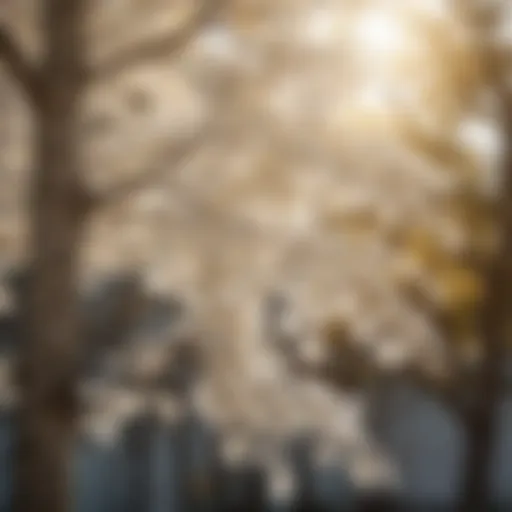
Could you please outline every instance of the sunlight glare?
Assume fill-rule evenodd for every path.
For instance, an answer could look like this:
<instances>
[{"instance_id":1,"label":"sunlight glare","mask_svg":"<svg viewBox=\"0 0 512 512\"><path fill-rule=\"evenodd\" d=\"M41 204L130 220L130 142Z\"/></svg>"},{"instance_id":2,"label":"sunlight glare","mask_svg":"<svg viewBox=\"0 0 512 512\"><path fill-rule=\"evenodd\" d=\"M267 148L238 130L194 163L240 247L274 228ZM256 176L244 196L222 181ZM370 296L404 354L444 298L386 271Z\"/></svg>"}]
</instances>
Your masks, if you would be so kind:
<instances>
[{"instance_id":1,"label":"sunlight glare","mask_svg":"<svg viewBox=\"0 0 512 512\"><path fill-rule=\"evenodd\" d=\"M356 25L355 30L355 43L367 53L371 54L375 57L393 57L405 49L409 40L409 35L402 21L394 14L383 8L374 8L362 13L361 18Z\"/></svg>"}]
</instances>

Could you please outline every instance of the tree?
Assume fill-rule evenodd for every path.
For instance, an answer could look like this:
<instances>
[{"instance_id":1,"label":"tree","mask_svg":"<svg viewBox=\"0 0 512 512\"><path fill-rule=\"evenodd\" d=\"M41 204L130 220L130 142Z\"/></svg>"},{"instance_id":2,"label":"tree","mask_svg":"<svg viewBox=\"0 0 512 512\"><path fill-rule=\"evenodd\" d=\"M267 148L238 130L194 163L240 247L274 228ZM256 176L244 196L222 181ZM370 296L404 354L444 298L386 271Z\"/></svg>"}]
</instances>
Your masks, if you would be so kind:
<instances>
[{"instance_id":1,"label":"tree","mask_svg":"<svg viewBox=\"0 0 512 512\"><path fill-rule=\"evenodd\" d=\"M495 35L504 21L505 6L501 3L485 5L478 2L458 4L460 17L473 32L476 43L473 48L475 59L484 83L495 95L499 112L495 121L501 129L503 150L493 179L501 185L491 196L480 190L475 178L475 169L471 161L458 157L460 169L466 174L466 185L461 187L458 200L453 211L462 214L470 234L470 242L465 251L457 256L441 275L441 279L452 287L452 304L439 309L423 301L433 320L452 352L449 377L441 394L451 409L457 413L466 433L466 452L459 506L461 511L484 510L492 505L491 484L490 480L499 418L500 402L504 392L504 362L509 354L509 313L511 293L510 258L512 247L512 230L510 206L512 195L511 181L512 177L510 137L512 132L510 87L506 78L510 68L509 51ZM446 256L433 239L424 240L420 250L440 270L443 265L438 265ZM476 361L470 363L464 362L463 351L469 349L476 352ZM434 146L445 150L451 145L447 140Z\"/></svg>"},{"instance_id":2,"label":"tree","mask_svg":"<svg viewBox=\"0 0 512 512\"><path fill-rule=\"evenodd\" d=\"M387 78L392 83L408 80L414 98L420 98L414 114L382 110L372 117L373 103L364 119L356 109L357 122L349 128L359 128L362 136L380 132L385 137L397 130L398 147L388 138L380 161L358 159L358 173L368 172L375 180L388 161L387 180L404 163L405 173L394 184L397 188L388 196L384 190L386 179L379 181L381 191L353 211L334 213L325 225L330 234L350 231L373 238L374 244L368 244L368 251L375 251L384 246L380 261L359 281L353 292L367 298L358 319L353 309L344 314L339 307L342 284L329 295L316 274L306 292L310 295L302 309L303 316L310 315L313 322L325 323L326 364L301 369L343 387L354 384L354 373L362 386L384 370L370 350L361 348L360 340L367 343L373 335L382 346L388 329L393 337L404 336L405 342L401 349L408 375L435 394L460 420L467 436L467 456L461 493L461 510L482 510L489 507L491 501L489 481L500 401L503 391L503 362L509 348L507 312L510 304L510 197L510 88L503 79L510 69L510 58L504 49L488 46L504 13L494 5L481 7L477 2L453 2L452 30L447 32L445 22L412 19L413 26L425 29L434 62L418 59L414 65L425 66L430 74L427 78L419 70L415 80L410 79L411 68L398 69L398 77ZM385 315L382 295L378 295L376 283L383 282L390 250L397 251L400 271L396 283L386 282L385 290L402 286L407 303L434 326L426 334L427 353L436 354L436 340L443 340L437 355L445 368L444 377L428 368L425 358L414 356L415 341L424 330L421 323L402 324L409 332L400 331L397 311L379 328L378 313ZM497 168L474 158L474 148L459 144L458 129L471 121L484 88L496 92L498 107L488 116L500 125L505 148ZM377 201L400 201L399 188L405 182L404 194L426 203L434 197L434 202L423 210L400 203L398 212L410 211L410 218L399 219L390 230L379 216ZM331 268L329 276L332 281L337 272L356 272L354 262L340 252L336 265L344 270ZM308 251L309 264L302 266L302 273L315 274L321 249ZM486 188L482 180L484 173L502 185L499 194ZM460 45L451 38L456 31L466 32L467 46ZM376 327L354 338L371 316ZM373 20L385 36L387 19ZM475 145L485 143L485 134L481 133ZM402 160L411 149L415 158ZM332 300L334 313L328 311L328 300ZM321 259L325 272L330 260ZM379 245L378 236L390 237ZM367 295L361 292L366 283L368 287ZM402 320L411 315L403 311ZM318 248L326 242L318 239ZM301 290L295 290L296 300Z\"/></svg>"},{"instance_id":3,"label":"tree","mask_svg":"<svg viewBox=\"0 0 512 512\"><path fill-rule=\"evenodd\" d=\"M507 79L510 64L508 52L499 46L494 46L489 31L496 30L506 6L501 5L478 9L478 4L474 13L482 41L482 53L487 63L486 69L489 80L499 99L502 110L501 120L504 133L505 152L503 156L500 180L502 185L497 201L495 218L497 225L498 247L485 272L486 289L478 329L484 353L483 357L477 372L475 388L476 396L469 410L466 423L468 438L467 468L462 491L460 510L481 510L489 506L491 501L490 488L490 472L498 423L499 401L503 390L504 380L504 361L508 354L509 338L509 314L511 303L512 280L510 262L512 251L512 212L511 208L512 194L512 101L509 83Z\"/></svg>"},{"instance_id":4,"label":"tree","mask_svg":"<svg viewBox=\"0 0 512 512\"><path fill-rule=\"evenodd\" d=\"M30 178L29 225L30 278L23 304L24 326L19 374L21 401L19 412L16 468L15 510L20 512L34 510L59 512L69 509L69 468L79 406L77 388L85 342L78 309L78 277L81 247L87 223L92 213L102 206L121 199L145 184L151 174L98 194L88 189L84 176L85 164L82 153L80 108L83 95L90 83L113 75L148 58L179 51L215 11L215 3L210 1L197 4L190 20L182 27L162 39L147 41L135 48L123 49L96 67L90 67L85 30L90 2L83 0L48 0L41 3L42 36L45 52L42 63L38 65L26 58L5 23L0 28L0 56L32 107L35 121L34 168ZM178 148L166 149L157 162L157 173L177 164L196 147L199 140L195 139Z\"/></svg>"},{"instance_id":5,"label":"tree","mask_svg":"<svg viewBox=\"0 0 512 512\"><path fill-rule=\"evenodd\" d=\"M509 52L494 35L504 19L504 5L499 3L490 5L467 2L456 6L459 18L473 33L473 47L469 58L474 61L466 68L476 70L476 85L488 87L495 93L500 114L494 117L502 132L504 150L499 159L499 168L495 169L493 179L500 182L500 191L489 196L478 181L478 168L467 149L458 147L447 131L433 137L405 121L403 137L418 153L460 173L458 191L447 208L467 233L464 250L451 253L443 244L439 231L415 226L405 238L405 247L428 275L440 284L443 298L440 302L417 273L409 283L415 289L409 299L427 314L446 344L448 369L444 379L428 379L421 365L414 365L413 378L429 389L456 414L465 430L467 446L459 505L461 511L484 510L492 505L490 479L496 439L500 401L504 392L504 361L509 353L509 314L511 289L510 262L512 231L510 205L512 195L510 158L511 108L510 87L506 79L510 66ZM459 76L449 87L460 88L465 94L457 94L456 102L465 98L458 107L469 108L466 102L476 90ZM441 89L440 94L445 95L447 90Z\"/></svg>"}]
</instances>

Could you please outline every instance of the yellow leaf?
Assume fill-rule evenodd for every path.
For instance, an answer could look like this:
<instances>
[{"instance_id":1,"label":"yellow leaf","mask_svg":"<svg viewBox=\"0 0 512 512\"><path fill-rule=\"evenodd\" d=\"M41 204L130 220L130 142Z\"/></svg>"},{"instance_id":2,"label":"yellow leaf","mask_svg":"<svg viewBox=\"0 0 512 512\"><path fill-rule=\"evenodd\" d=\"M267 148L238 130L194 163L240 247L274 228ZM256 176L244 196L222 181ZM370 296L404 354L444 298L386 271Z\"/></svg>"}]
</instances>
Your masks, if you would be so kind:
<instances>
[{"instance_id":1,"label":"yellow leaf","mask_svg":"<svg viewBox=\"0 0 512 512\"><path fill-rule=\"evenodd\" d=\"M481 275L470 269L462 268L455 263L453 266L446 266L444 270L437 275L442 289L443 301L447 309L460 312L460 313L471 312L475 306L482 299L484 290L484 281Z\"/></svg>"}]
</instances>

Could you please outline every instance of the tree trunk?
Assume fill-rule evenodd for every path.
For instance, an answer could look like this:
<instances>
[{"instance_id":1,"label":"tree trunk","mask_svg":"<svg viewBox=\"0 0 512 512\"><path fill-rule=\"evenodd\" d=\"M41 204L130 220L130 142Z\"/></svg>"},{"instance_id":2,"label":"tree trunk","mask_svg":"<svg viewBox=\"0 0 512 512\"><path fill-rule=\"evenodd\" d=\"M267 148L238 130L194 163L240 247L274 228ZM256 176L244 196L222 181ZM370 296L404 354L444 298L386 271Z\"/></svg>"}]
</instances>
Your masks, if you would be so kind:
<instances>
[{"instance_id":1,"label":"tree trunk","mask_svg":"<svg viewBox=\"0 0 512 512\"><path fill-rule=\"evenodd\" d=\"M384 492L371 493L368 495L364 495L358 498L356 509L357 512L395 512L399 510L397 499L392 494L388 494Z\"/></svg>"},{"instance_id":2,"label":"tree trunk","mask_svg":"<svg viewBox=\"0 0 512 512\"><path fill-rule=\"evenodd\" d=\"M490 486L490 473L492 461L494 440L497 434L499 406L503 388L503 363L507 355L508 319L512 302L512 267L511 263L512 253L512 101L506 96L504 103L504 129L508 142L502 170L503 174L503 184L497 206L498 233L501 245L488 271L486 297L481 314L480 334L484 355L476 380L476 395L466 419L467 445L466 469L459 508L460 512L478 512L489 509L491 505Z\"/></svg>"},{"instance_id":3,"label":"tree trunk","mask_svg":"<svg viewBox=\"0 0 512 512\"><path fill-rule=\"evenodd\" d=\"M481 334L485 352L477 377L475 389L475 397L465 418L466 436L466 453L465 472L459 508L460 512L479 512L491 508L490 481L494 442L497 432L499 408L503 385L503 362L506 355L506 328L509 299L509 264L507 255L512 254L512 237L507 233L503 249L503 254L498 257L490 273L488 292L489 296L482 315L482 325Z\"/></svg>"},{"instance_id":4,"label":"tree trunk","mask_svg":"<svg viewBox=\"0 0 512 512\"><path fill-rule=\"evenodd\" d=\"M478 512L491 509L490 482L490 473L493 451L493 442L495 435L495 422L494 417L497 407L496 400L489 396L489 403L485 408L473 413L471 418L467 423L467 444L466 473L464 479L460 508L460 512Z\"/></svg>"},{"instance_id":5,"label":"tree trunk","mask_svg":"<svg viewBox=\"0 0 512 512\"><path fill-rule=\"evenodd\" d=\"M78 256L84 225L84 212L81 208L79 126L79 104L84 68L82 32L83 19L83 0L47 0L42 6L43 24L46 47L46 57L41 69L41 99L36 113L35 156L30 192L29 234L30 276L26 294L22 301L23 333L20 360L20 407L18 420L15 495L14 512L63 512L69 510L70 466L78 403L76 395L81 348L77 284Z\"/></svg>"}]
</instances>

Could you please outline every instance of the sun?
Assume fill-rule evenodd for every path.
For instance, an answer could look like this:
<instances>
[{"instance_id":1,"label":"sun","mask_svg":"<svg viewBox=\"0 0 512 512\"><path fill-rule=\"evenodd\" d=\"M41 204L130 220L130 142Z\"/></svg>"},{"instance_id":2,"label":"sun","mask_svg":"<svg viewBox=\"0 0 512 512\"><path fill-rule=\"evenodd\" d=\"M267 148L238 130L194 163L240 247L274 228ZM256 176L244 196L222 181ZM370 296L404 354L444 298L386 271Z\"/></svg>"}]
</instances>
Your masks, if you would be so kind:
<instances>
[{"instance_id":1,"label":"sun","mask_svg":"<svg viewBox=\"0 0 512 512\"><path fill-rule=\"evenodd\" d=\"M383 59L394 58L405 50L410 43L411 39L411 35L406 22L400 14L392 10L388 7L379 6L375 6L363 10L359 15L354 28L354 44L370 57L377 59Z\"/></svg>"}]
</instances>

